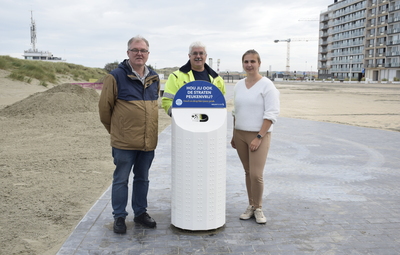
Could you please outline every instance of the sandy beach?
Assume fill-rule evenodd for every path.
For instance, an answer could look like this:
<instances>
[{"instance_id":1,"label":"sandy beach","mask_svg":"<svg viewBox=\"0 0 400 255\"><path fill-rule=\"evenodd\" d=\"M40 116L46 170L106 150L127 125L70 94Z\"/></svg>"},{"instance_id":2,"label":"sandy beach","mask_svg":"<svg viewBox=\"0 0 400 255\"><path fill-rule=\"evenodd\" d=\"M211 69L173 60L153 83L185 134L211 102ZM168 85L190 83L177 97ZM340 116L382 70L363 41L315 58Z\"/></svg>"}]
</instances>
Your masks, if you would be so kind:
<instances>
[{"instance_id":1,"label":"sandy beach","mask_svg":"<svg viewBox=\"0 0 400 255\"><path fill-rule=\"evenodd\" d=\"M29 84L4 78L8 73L0 70L0 200L1 204L0 247L0 254L55 254L85 214L111 183L114 166L112 162L108 133L99 121L97 106L99 91L74 85L60 84L75 81L63 81L57 86L43 87L34 82ZM300 83L288 83L280 82L275 84L281 93L281 117L295 118L327 122L400 132L400 84ZM169 117L160 108L159 133L172 122ZM232 99L228 103L228 110L232 108ZM226 86L234 86L233 82Z\"/></svg>"}]
</instances>

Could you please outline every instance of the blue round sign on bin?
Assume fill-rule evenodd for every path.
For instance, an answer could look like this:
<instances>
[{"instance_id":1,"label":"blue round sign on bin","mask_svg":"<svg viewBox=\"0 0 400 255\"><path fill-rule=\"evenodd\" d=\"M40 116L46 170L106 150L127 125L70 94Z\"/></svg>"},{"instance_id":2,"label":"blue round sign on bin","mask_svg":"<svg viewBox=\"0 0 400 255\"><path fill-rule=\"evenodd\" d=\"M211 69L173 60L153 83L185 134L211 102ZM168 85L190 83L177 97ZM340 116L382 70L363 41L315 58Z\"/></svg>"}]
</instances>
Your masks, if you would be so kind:
<instances>
[{"instance_id":1,"label":"blue round sign on bin","mask_svg":"<svg viewBox=\"0 0 400 255\"><path fill-rule=\"evenodd\" d=\"M173 102L172 107L189 108L226 108L225 98L221 91L213 84L209 82L203 81L193 81L186 84L179 89L174 98Z\"/></svg>"}]
</instances>

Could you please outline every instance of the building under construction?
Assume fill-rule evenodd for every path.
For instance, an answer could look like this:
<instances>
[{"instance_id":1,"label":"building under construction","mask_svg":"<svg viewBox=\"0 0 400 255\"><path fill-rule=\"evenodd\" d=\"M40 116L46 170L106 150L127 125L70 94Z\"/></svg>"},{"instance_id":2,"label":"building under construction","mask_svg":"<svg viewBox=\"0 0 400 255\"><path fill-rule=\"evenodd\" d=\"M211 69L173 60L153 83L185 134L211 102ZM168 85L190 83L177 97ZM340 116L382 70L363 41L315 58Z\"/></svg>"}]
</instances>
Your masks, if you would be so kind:
<instances>
[{"instance_id":1,"label":"building under construction","mask_svg":"<svg viewBox=\"0 0 400 255\"><path fill-rule=\"evenodd\" d=\"M359 80L364 79L368 81L397 81L400 77L400 0L334 0L333 4L328 6L328 10L321 13L319 21L320 26L318 64L318 78L322 79L329 78Z\"/></svg>"}]
</instances>

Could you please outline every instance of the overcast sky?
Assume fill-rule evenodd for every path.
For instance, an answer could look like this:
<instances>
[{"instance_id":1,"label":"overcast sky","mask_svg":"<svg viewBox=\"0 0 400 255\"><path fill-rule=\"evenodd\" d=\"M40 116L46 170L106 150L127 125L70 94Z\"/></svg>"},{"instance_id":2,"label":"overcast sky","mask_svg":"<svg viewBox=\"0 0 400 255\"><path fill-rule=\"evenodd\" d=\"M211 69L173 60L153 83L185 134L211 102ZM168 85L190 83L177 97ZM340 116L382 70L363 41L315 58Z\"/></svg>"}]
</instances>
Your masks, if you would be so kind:
<instances>
[{"instance_id":1,"label":"overcast sky","mask_svg":"<svg viewBox=\"0 0 400 255\"><path fill-rule=\"evenodd\" d=\"M334 0L282 0L278 1L258 0L222 0L184 1L180 0L162 1L140 1L122 0L118 1L102 0L71 0L65 1L43 0L0 0L0 54L21 58L24 51L32 47L30 37L31 9L36 23L37 33L36 48L42 51L50 51L55 56L61 57L72 63L86 66L103 68L105 64L126 59L127 40L136 35L141 35L150 41L150 53L148 63L157 68L181 66L188 60L188 47L194 41L202 41L207 47L208 58L213 58L213 69L218 70L217 60L220 59L219 72L242 71L241 56L247 49L255 49L260 53L262 62L261 71L272 70L284 71L286 66L287 42L274 43L275 39L314 39L314 41L294 41L290 43L290 70L317 71L318 43L319 28L318 21L300 21L306 19L318 20L320 12L325 10Z\"/></svg>"}]
</instances>

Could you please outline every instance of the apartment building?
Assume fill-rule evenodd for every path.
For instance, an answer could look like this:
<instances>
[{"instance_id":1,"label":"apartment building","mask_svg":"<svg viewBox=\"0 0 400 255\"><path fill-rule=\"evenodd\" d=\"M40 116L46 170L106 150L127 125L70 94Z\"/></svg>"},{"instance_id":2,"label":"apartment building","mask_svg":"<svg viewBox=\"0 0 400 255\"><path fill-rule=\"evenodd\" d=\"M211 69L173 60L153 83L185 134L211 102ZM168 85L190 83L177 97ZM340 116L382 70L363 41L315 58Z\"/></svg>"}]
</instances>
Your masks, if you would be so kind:
<instances>
[{"instance_id":1,"label":"apartment building","mask_svg":"<svg viewBox=\"0 0 400 255\"><path fill-rule=\"evenodd\" d=\"M380 81L385 80L392 81L400 78L400 0L334 0L333 4L328 6L328 9L320 14L320 27L318 61L318 78L324 79L329 78L360 80L364 77L368 81Z\"/></svg>"}]
</instances>

